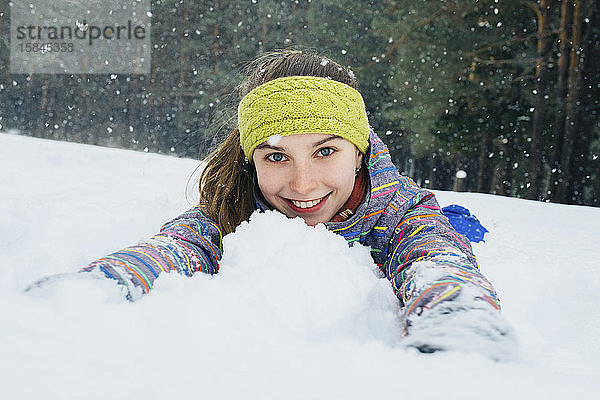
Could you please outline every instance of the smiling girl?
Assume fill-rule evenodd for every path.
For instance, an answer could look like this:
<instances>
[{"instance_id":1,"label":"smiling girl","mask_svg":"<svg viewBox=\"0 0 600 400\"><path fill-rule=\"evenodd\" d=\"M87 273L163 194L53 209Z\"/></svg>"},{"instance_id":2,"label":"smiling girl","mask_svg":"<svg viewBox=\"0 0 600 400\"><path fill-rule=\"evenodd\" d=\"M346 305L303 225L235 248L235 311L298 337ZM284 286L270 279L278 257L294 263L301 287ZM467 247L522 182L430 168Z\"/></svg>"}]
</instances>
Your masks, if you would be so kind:
<instances>
[{"instance_id":1,"label":"smiling girl","mask_svg":"<svg viewBox=\"0 0 600 400\"><path fill-rule=\"evenodd\" d=\"M156 278L162 273L174 271L188 275L198 272L217 274L222 253L222 238L257 210L276 210L291 218L300 217L309 225L323 224L331 231L345 238L350 246L356 242L370 247L372 258L389 281L402 307L400 318L401 329L408 343L424 352L453 347L453 340L474 337L506 347L509 329L500 315L498 298L492 286L480 272L469 242L455 231L441 211L432 193L420 188L408 177L400 176L392 162L387 147L370 128L363 100L353 74L337 63L316 54L293 51L278 51L261 58L254 63L254 70L241 85L237 127L208 159L200 181L200 203L163 226L158 234L147 240L95 261L81 271L95 271L115 280L124 288L128 299L133 300L150 291Z\"/></svg>"},{"instance_id":2,"label":"smiling girl","mask_svg":"<svg viewBox=\"0 0 600 400\"><path fill-rule=\"evenodd\" d=\"M301 217L310 226L330 221L348 200L353 188L356 174L360 171L363 155L351 142L338 136L318 133L285 136L278 138L275 145L265 142L257 146L253 154L253 162L257 172L257 181L261 194L269 205L290 217Z\"/></svg>"}]
</instances>

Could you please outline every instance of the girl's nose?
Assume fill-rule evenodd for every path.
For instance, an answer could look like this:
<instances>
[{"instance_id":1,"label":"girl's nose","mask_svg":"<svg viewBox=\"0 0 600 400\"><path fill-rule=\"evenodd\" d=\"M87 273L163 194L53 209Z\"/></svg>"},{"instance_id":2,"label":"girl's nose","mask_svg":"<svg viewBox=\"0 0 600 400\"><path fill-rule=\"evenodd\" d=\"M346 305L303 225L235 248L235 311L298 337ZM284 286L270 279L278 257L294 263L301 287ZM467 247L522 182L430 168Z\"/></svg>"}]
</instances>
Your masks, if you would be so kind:
<instances>
[{"instance_id":1,"label":"girl's nose","mask_svg":"<svg viewBox=\"0 0 600 400\"><path fill-rule=\"evenodd\" d=\"M290 188L295 192L302 195L307 195L314 191L317 186L315 177L312 168L308 165L298 165L295 169L290 182Z\"/></svg>"}]
</instances>

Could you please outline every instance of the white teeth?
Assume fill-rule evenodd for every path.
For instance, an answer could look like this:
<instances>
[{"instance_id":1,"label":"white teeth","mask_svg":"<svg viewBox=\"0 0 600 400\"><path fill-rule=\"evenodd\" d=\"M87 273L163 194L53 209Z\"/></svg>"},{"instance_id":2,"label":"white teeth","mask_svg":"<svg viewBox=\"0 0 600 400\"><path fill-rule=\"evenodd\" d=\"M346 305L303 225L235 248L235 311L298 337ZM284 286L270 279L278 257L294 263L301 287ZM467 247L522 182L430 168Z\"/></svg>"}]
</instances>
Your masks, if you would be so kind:
<instances>
[{"instance_id":1,"label":"white teeth","mask_svg":"<svg viewBox=\"0 0 600 400\"><path fill-rule=\"evenodd\" d=\"M322 201L322 197L321 199L309 201L305 202L301 201L292 200L292 202L296 207L304 209L313 207L318 204Z\"/></svg>"}]
</instances>

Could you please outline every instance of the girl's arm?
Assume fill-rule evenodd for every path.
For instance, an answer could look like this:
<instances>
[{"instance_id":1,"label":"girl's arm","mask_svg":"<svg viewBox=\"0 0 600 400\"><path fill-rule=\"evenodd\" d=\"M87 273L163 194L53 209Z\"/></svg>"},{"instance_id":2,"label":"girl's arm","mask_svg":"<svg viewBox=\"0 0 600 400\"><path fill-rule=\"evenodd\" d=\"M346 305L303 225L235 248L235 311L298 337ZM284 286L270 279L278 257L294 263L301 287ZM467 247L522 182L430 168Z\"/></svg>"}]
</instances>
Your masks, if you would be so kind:
<instances>
[{"instance_id":1,"label":"girl's arm","mask_svg":"<svg viewBox=\"0 0 600 400\"><path fill-rule=\"evenodd\" d=\"M468 239L457 233L443 214L433 194L427 192L416 204L409 209L395 228L393 237L389 245L387 258L383 268L386 275L391 282L396 295L404 306L401 317L404 334L416 341L415 347L422 351L451 347L451 343L441 344L443 340L452 336L452 329L460 336L468 330L480 332L494 340L507 335L510 329L499 314L500 306L498 297L493 287L480 271Z\"/></svg>"},{"instance_id":2,"label":"girl's arm","mask_svg":"<svg viewBox=\"0 0 600 400\"><path fill-rule=\"evenodd\" d=\"M211 274L218 273L218 261L222 258L221 243L222 237L219 226L205 215L201 207L195 207L172 220L164 225L158 234L135 245L128 247L99 259L82 268L81 272L101 271L107 276L127 288L127 299L134 300L152 289L155 279L162 273L169 273L174 271L189 276L199 271Z\"/></svg>"}]
</instances>

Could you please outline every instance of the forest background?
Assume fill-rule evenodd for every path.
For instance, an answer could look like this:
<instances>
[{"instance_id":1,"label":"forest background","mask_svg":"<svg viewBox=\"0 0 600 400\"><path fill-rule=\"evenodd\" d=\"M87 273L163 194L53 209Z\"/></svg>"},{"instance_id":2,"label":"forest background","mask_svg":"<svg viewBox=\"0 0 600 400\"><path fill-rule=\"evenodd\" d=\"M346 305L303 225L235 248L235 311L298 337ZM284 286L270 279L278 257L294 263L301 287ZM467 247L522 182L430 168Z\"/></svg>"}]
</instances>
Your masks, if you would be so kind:
<instances>
[{"instance_id":1,"label":"forest background","mask_svg":"<svg viewBox=\"0 0 600 400\"><path fill-rule=\"evenodd\" d=\"M10 70L10 0L0 0L0 131L15 131L31 136L161 153L202 159L231 131L239 97L236 91L248 62L268 50L284 48L314 49L351 69L358 78L372 126L388 145L395 165L425 188L473 191L563 203L600 206L600 7L597 0L409 0L320 0L215 0L151 0L151 69L149 74L13 74Z\"/></svg>"}]
</instances>

